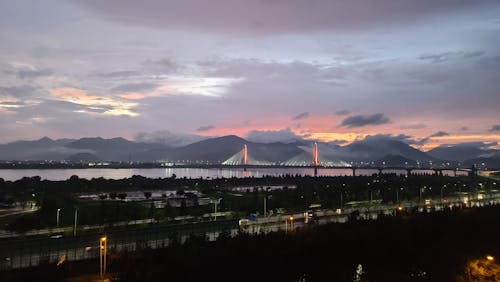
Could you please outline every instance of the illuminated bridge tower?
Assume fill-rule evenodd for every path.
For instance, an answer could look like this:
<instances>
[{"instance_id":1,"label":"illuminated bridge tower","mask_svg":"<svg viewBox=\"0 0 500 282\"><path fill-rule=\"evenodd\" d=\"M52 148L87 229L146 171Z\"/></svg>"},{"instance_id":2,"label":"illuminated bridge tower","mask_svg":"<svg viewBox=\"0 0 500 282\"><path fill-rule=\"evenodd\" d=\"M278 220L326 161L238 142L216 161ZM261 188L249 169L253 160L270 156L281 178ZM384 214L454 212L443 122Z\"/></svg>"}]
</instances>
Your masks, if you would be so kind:
<instances>
[{"instance_id":1,"label":"illuminated bridge tower","mask_svg":"<svg viewBox=\"0 0 500 282\"><path fill-rule=\"evenodd\" d=\"M258 160L254 159L250 153L248 152L248 148L246 144L244 144L242 149L237 152L229 158L223 162L222 161L222 165L236 166L240 167L244 166L245 171L247 166L257 165L261 165L268 166L266 165L270 165L274 164L270 162L265 160Z\"/></svg>"},{"instance_id":2,"label":"illuminated bridge tower","mask_svg":"<svg viewBox=\"0 0 500 282\"><path fill-rule=\"evenodd\" d=\"M246 171L247 170L246 165L247 167L248 153L247 145L245 143L243 150L243 161L244 171Z\"/></svg>"},{"instance_id":3,"label":"illuminated bridge tower","mask_svg":"<svg viewBox=\"0 0 500 282\"><path fill-rule=\"evenodd\" d=\"M316 142L315 141L313 148L313 160L314 172L314 176L317 176L318 157L318 146Z\"/></svg>"}]
</instances>

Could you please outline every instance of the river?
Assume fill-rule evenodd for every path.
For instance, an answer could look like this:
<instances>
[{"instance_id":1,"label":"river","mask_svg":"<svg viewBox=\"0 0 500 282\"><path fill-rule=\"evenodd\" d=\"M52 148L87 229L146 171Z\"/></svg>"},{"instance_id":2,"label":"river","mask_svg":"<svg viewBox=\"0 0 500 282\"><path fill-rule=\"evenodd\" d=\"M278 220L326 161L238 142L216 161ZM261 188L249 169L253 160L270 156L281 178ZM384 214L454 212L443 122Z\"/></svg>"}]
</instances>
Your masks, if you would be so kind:
<instances>
[{"instance_id":1,"label":"river","mask_svg":"<svg viewBox=\"0 0 500 282\"><path fill-rule=\"evenodd\" d=\"M26 177L39 176L43 179L56 181L69 179L72 175L88 179L103 177L109 179L119 179L128 178L134 175L139 175L150 178L168 178L174 175L179 178L203 178L262 177L266 175L274 176L289 175L304 175L314 176L314 168L249 168L245 171L241 168L141 168L137 169L125 168L89 168L87 169L4 169L0 170L0 178L10 181L14 181ZM352 176L352 169L326 168L319 168L317 176ZM378 170L356 168L356 175L371 175L378 172ZM406 174L405 170L388 170L383 173L389 173ZM431 174L435 171L429 170L420 170L413 173L426 174ZM453 171L443 171L443 174L453 176ZM459 172L458 176L465 173Z\"/></svg>"}]
</instances>

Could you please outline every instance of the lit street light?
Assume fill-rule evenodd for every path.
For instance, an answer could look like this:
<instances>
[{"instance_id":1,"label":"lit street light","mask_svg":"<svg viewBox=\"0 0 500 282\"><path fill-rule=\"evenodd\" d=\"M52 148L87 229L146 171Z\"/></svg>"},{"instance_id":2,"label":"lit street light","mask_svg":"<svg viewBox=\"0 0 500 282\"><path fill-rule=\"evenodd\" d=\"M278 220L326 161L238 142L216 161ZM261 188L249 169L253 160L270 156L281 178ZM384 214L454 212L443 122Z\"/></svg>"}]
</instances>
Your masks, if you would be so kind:
<instances>
[{"instance_id":1,"label":"lit street light","mask_svg":"<svg viewBox=\"0 0 500 282\"><path fill-rule=\"evenodd\" d=\"M216 221L217 217L217 205L221 203L219 202L223 199L222 198L218 198L215 202L214 200L214 221Z\"/></svg>"},{"instance_id":2,"label":"lit street light","mask_svg":"<svg viewBox=\"0 0 500 282\"><path fill-rule=\"evenodd\" d=\"M286 219L285 220L285 232L288 232L288 220L290 223L290 231L292 232L294 228L294 222L293 224L294 218L295 217L291 216Z\"/></svg>"},{"instance_id":3,"label":"lit street light","mask_svg":"<svg viewBox=\"0 0 500 282\"><path fill-rule=\"evenodd\" d=\"M446 188L446 185L443 185L441 188L441 203L442 207L444 207L443 198L443 189Z\"/></svg>"},{"instance_id":4,"label":"lit street light","mask_svg":"<svg viewBox=\"0 0 500 282\"><path fill-rule=\"evenodd\" d=\"M73 232L74 236L76 236L77 224L78 211L78 207L75 208L74 219L74 228Z\"/></svg>"},{"instance_id":5,"label":"lit street light","mask_svg":"<svg viewBox=\"0 0 500 282\"><path fill-rule=\"evenodd\" d=\"M107 246L107 238L108 237L104 236L102 237L101 237L99 242L100 246L99 248L100 250L100 273L101 279L106 273L106 264Z\"/></svg>"},{"instance_id":6,"label":"lit street light","mask_svg":"<svg viewBox=\"0 0 500 282\"><path fill-rule=\"evenodd\" d=\"M60 212L62 210L59 208L57 209L56 220L56 226L59 227Z\"/></svg>"}]
</instances>

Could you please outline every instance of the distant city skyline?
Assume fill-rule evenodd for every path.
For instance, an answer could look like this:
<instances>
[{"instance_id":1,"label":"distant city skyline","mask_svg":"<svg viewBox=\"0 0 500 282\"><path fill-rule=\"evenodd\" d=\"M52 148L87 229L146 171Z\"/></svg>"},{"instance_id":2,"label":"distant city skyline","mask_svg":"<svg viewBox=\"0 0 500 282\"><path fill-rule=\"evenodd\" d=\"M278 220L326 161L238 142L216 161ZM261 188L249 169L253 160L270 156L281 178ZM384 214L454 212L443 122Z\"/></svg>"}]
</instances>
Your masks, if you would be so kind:
<instances>
[{"instance_id":1,"label":"distant city skyline","mask_svg":"<svg viewBox=\"0 0 500 282\"><path fill-rule=\"evenodd\" d=\"M270 0L156 1L76 1L0 1L0 143L38 138L123 137L137 141L167 138L197 140L201 136L220 136L233 134L260 142L283 141L299 138L346 144L369 135L383 134L407 141L418 148L427 149L440 145L467 142L484 142L497 149L500 138L500 48L500 1L412 1Z\"/></svg>"}]
</instances>

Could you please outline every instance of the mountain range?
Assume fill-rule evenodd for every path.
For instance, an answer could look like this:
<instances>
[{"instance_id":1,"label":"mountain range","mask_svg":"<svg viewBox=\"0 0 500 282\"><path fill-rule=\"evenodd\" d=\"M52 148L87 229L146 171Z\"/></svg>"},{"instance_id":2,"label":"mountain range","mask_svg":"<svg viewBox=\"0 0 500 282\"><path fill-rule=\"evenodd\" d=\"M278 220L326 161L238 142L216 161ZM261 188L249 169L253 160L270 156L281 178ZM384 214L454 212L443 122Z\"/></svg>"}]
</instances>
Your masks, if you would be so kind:
<instances>
[{"instance_id":1,"label":"mountain range","mask_svg":"<svg viewBox=\"0 0 500 282\"><path fill-rule=\"evenodd\" d=\"M99 137L75 139L60 139L54 140L47 137L31 141L17 141L5 144L0 144L0 160L37 161L46 160L79 162L102 161L135 161L150 162L161 161L191 163L199 162L210 163L221 163L242 150L243 146L247 145L248 153L253 159L276 163L280 163L301 155L307 156L311 154L314 141L302 140L297 140L292 143L275 142L267 143L251 142L234 135L210 138L182 146L173 147L163 143L136 142L121 138L104 139ZM416 149L403 141L392 138L375 138L371 136L344 146L322 142L318 142L318 148L321 158L332 160L340 160L348 162L381 164L397 166L402 165L414 165L432 162L436 164L445 163L468 165L484 163L490 167L500 167L500 151L483 146L477 143L466 143L454 145L444 145L426 152Z\"/></svg>"}]
</instances>

